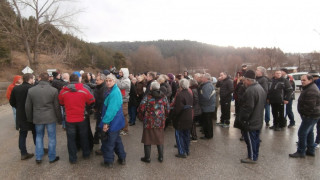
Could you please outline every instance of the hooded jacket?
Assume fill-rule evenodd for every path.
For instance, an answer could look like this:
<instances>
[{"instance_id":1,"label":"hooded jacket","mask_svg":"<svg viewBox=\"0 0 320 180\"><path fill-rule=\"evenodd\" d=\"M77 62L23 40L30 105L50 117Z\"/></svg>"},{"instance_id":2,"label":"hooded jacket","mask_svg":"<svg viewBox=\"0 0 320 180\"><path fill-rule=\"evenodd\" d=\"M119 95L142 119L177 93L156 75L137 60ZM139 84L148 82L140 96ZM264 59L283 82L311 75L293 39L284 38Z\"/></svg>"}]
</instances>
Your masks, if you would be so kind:
<instances>
[{"instance_id":1,"label":"hooded jacket","mask_svg":"<svg viewBox=\"0 0 320 180\"><path fill-rule=\"evenodd\" d=\"M129 96L130 98L129 94L130 92L131 82L129 78L128 78L129 76L129 72L128 68L122 68L119 70L123 72L123 76L119 79L117 81L117 85L119 88L121 92L123 98L123 102L126 103L130 102L129 101Z\"/></svg>"},{"instance_id":2,"label":"hooded jacket","mask_svg":"<svg viewBox=\"0 0 320 180\"><path fill-rule=\"evenodd\" d=\"M17 75L15 76L14 77L13 82L9 85L6 92L6 96L9 101L10 99L11 93L13 89L16 85L17 81L22 78L21 76Z\"/></svg>"},{"instance_id":3,"label":"hooded jacket","mask_svg":"<svg viewBox=\"0 0 320 180\"><path fill-rule=\"evenodd\" d=\"M62 106L65 106L66 116L66 121L70 123L81 122L85 119L85 109L86 105L90 105L95 102L95 100L92 94L85 88L84 88L83 84L79 83L71 83L68 85L63 87L59 95L59 101Z\"/></svg>"}]
</instances>

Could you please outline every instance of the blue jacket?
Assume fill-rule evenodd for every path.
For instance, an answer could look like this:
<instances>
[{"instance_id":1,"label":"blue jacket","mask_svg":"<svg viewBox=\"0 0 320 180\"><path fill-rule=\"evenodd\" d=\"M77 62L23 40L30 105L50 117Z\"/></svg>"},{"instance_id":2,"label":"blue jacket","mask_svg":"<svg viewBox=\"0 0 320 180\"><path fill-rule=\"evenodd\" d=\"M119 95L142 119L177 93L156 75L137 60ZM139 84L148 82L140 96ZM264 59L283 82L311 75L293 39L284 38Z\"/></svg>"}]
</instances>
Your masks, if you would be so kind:
<instances>
[{"instance_id":1,"label":"blue jacket","mask_svg":"<svg viewBox=\"0 0 320 180\"><path fill-rule=\"evenodd\" d=\"M216 98L215 89L212 83L213 82L208 81L200 86L199 97L199 102L202 112L214 112L215 110L215 104Z\"/></svg>"},{"instance_id":2,"label":"blue jacket","mask_svg":"<svg viewBox=\"0 0 320 180\"><path fill-rule=\"evenodd\" d=\"M320 78L314 81L314 82L317 86L320 91Z\"/></svg>"},{"instance_id":3,"label":"blue jacket","mask_svg":"<svg viewBox=\"0 0 320 180\"><path fill-rule=\"evenodd\" d=\"M106 93L106 97L103 105L102 112L102 120L100 124L100 128L103 128L103 124L108 124L109 126L109 132L113 132L118 131L124 128L125 122L124 116L122 108L123 101L122 100L122 95L117 85L115 84L112 88L112 89L107 91Z\"/></svg>"}]
</instances>

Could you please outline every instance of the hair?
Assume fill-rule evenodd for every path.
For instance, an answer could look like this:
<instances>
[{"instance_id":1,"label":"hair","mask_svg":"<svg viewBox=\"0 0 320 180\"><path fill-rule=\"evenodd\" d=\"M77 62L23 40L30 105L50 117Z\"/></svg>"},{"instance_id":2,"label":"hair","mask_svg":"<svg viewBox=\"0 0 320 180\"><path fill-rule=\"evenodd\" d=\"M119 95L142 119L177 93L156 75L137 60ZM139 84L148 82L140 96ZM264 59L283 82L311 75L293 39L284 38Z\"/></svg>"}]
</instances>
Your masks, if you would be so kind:
<instances>
[{"instance_id":1,"label":"hair","mask_svg":"<svg viewBox=\"0 0 320 180\"><path fill-rule=\"evenodd\" d=\"M164 83L166 80L165 75L160 75L157 80L160 84Z\"/></svg>"},{"instance_id":2,"label":"hair","mask_svg":"<svg viewBox=\"0 0 320 180\"><path fill-rule=\"evenodd\" d=\"M189 87L189 80L188 80L184 78L179 81L179 86L183 89L188 89Z\"/></svg>"},{"instance_id":3,"label":"hair","mask_svg":"<svg viewBox=\"0 0 320 180\"><path fill-rule=\"evenodd\" d=\"M251 83L255 83L257 81L255 79L247 78L245 76L245 79L250 81Z\"/></svg>"},{"instance_id":4,"label":"hair","mask_svg":"<svg viewBox=\"0 0 320 180\"><path fill-rule=\"evenodd\" d=\"M42 82L43 81L48 81L49 79L49 74L46 72L44 72L39 75L39 76Z\"/></svg>"},{"instance_id":5,"label":"hair","mask_svg":"<svg viewBox=\"0 0 320 180\"><path fill-rule=\"evenodd\" d=\"M222 73L227 76L228 76L228 73L226 72L220 72Z\"/></svg>"},{"instance_id":6,"label":"hair","mask_svg":"<svg viewBox=\"0 0 320 180\"><path fill-rule=\"evenodd\" d=\"M207 79L208 80L212 80L211 75L209 73L205 73L205 75L204 73L202 77Z\"/></svg>"},{"instance_id":7,"label":"hair","mask_svg":"<svg viewBox=\"0 0 320 180\"><path fill-rule=\"evenodd\" d=\"M160 88L160 86L159 82L155 81L153 81L150 86L151 88L151 90L159 90Z\"/></svg>"},{"instance_id":8,"label":"hair","mask_svg":"<svg viewBox=\"0 0 320 180\"><path fill-rule=\"evenodd\" d=\"M178 80L181 80L182 79L182 75L180 74L179 74L175 76Z\"/></svg>"},{"instance_id":9,"label":"hair","mask_svg":"<svg viewBox=\"0 0 320 180\"><path fill-rule=\"evenodd\" d=\"M151 72L151 71L147 73L147 75L152 77L153 81L156 77L156 73L155 72Z\"/></svg>"},{"instance_id":10,"label":"hair","mask_svg":"<svg viewBox=\"0 0 320 180\"><path fill-rule=\"evenodd\" d=\"M194 78L199 77L203 76L201 75L203 74L197 73L195 75L194 73Z\"/></svg>"},{"instance_id":11,"label":"hair","mask_svg":"<svg viewBox=\"0 0 320 180\"><path fill-rule=\"evenodd\" d=\"M70 76L69 73L63 73L62 75L62 79L65 79L66 76L68 76L70 80Z\"/></svg>"},{"instance_id":12,"label":"hair","mask_svg":"<svg viewBox=\"0 0 320 180\"><path fill-rule=\"evenodd\" d=\"M194 86L198 85L197 81L194 79L190 79L189 81L190 87L193 86Z\"/></svg>"},{"instance_id":13,"label":"hair","mask_svg":"<svg viewBox=\"0 0 320 180\"><path fill-rule=\"evenodd\" d=\"M306 76L308 80L313 80L313 76L310 74L305 74L305 76Z\"/></svg>"},{"instance_id":14,"label":"hair","mask_svg":"<svg viewBox=\"0 0 320 180\"><path fill-rule=\"evenodd\" d=\"M112 74L110 74L106 76L106 79L112 79L115 83L116 81L116 77Z\"/></svg>"},{"instance_id":15,"label":"hair","mask_svg":"<svg viewBox=\"0 0 320 180\"><path fill-rule=\"evenodd\" d=\"M79 80L79 76L76 74L71 74L70 77L70 82L77 82L78 84Z\"/></svg>"},{"instance_id":16,"label":"hair","mask_svg":"<svg viewBox=\"0 0 320 180\"><path fill-rule=\"evenodd\" d=\"M262 76L267 76L267 72L265 68L261 66L258 66L257 69L258 70L262 73Z\"/></svg>"},{"instance_id":17,"label":"hair","mask_svg":"<svg viewBox=\"0 0 320 180\"><path fill-rule=\"evenodd\" d=\"M23 78L23 82L27 82L31 79L33 79L34 75L30 73L25 73L27 74L24 74L22 78Z\"/></svg>"},{"instance_id":18,"label":"hair","mask_svg":"<svg viewBox=\"0 0 320 180\"><path fill-rule=\"evenodd\" d=\"M97 75L96 79L98 77L103 81L105 81L107 76L105 74L101 73L97 74Z\"/></svg>"},{"instance_id":19,"label":"hair","mask_svg":"<svg viewBox=\"0 0 320 180\"><path fill-rule=\"evenodd\" d=\"M84 83L89 83L88 74L90 73L82 73L81 78L82 76L82 78L81 82Z\"/></svg>"}]
</instances>

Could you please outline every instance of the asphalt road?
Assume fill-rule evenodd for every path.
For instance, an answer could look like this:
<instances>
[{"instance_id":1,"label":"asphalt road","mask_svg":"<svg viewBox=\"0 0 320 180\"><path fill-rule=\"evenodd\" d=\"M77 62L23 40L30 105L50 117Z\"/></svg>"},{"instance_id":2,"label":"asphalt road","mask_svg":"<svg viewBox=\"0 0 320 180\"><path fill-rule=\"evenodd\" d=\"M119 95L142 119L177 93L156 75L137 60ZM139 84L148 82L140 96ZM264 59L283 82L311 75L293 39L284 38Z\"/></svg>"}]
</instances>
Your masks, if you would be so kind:
<instances>
[{"instance_id":1,"label":"asphalt road","mask_svg":"<svg viewBox=\"0 0 320 180\"><path fill-rule=\"evenodd\" d=\"M254 165L240 163L240 159L246 157L247 153L245 142L239 142L240 131L232 127L228 128L222 128L214 125L214 138L210 140L198 140L198 142L191 143L190 154L186 159L181 159L174 157L178 150L174 148L175 141L174 130L171 126L166 130L165 135L164 162L160 164L157 160L157 151L156 146L152 146L151 163L147 164L140 161L140 159L143 155L143 144L141 143L142 127L142 122L137 122L135 126L131 126L129 130L129 135L122 137L127 155L127 164L123 166L118 165L115 160L115 165L113 169L108 169L100 166L103 158L92 153L90 159L86 160L82 159L81 152L78 155L78 164L70 165L68 159L66 133L62 130L61 126L57 126L57 155L61 156L58 162L50 164L47 156L44 157L42 164L37 165L35 161L35 157L24 161L20 160L20 152L18 148L18 131L15 130L11 107L7 104L0 107L0 179L254 179L320 179L320 155L319 150L316 150L316 157L307 157L304 159L293 159L288 157L288 154L296 151L297 132L301 120L296 111L295 115L298 126L278 132L263 127L261 134L262 143L260 149L259 163ZM27 147L28 151L34 153L35 148L32 141L32 136L30 132L27 139ZM99 149L99 145L95 145L94 150ZM94 120L92 120L92 129L94 126ZM296 103L293 108L296 110Z\"/></svg>"}]
</instances>

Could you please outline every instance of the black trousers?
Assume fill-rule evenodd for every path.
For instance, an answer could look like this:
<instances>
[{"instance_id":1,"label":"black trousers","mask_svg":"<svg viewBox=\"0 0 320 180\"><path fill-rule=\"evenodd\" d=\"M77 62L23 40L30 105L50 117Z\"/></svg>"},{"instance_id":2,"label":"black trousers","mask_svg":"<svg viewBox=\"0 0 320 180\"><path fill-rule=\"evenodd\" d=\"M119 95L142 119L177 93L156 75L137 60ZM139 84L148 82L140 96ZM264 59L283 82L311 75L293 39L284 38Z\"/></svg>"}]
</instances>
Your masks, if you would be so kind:
<instances>
[{"instance_id":1,"label":"black trousers","mask_svg":"<svg viewBox=\"0 0 320 180\"><path fill-rule=\"evenodd\" d=\"M213 137L213 122L212 120L213 112L203 112L201 116L202 122L203 131L205 136L205 137L209 139Z\"/></svg>"},{"instance_id":2,"label":"black trousers","mask_svg":"<svg viewBox=\"0 0 320 180\"><path fill-rule=\"evenodd\" d=\"M278 127L282 128L286 126L286 121L284 115L284 104L278 103L271 103L272 112L273 118L273 123L274 127Z\"/></svg>"},{"instance_id":3,"label":"black trousers","mask_svg":"<svg viewBox=\"0 0 320 180\"><path fill-rule=\"evenodd\" d=\"M221 118L221 123L230 124L230 112L231 104L231 100L222 100L221 98L220 102L221 106L221 115L220 120Z\"/></svg>"}]
</instances>

